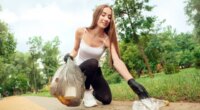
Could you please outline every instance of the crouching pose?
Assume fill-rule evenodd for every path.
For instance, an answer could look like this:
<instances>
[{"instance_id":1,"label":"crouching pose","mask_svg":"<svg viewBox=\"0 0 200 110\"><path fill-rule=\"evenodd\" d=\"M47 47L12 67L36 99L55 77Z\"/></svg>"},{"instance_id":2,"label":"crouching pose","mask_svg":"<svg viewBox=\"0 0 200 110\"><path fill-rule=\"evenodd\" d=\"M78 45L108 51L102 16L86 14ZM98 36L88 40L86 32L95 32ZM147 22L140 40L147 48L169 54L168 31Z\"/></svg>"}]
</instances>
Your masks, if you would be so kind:
<instances>
[{"instance_id":1,"label":"crouching pose","mask_svg":"<svg viewBox=\"0 0 200 110\"><path fill-rule=\"evenodd\" d=\"M143 99L149 97L148 93L143 86L138 83L135 81L122 60L120 58L116 32L114 20L114 16L113 11L111 7L107 5L101 5L96 8L96 9L93 14L93 20L91 26L77 29L76 33L75 34L75 41L73 50L68 54L64 57L65 62L69 56L70 57L75 60L77 64L85 75L86 76L85 87L86 88L83 99L83 104L84 102L85 107L92 107L97 105L96 99L104 104L110 104L112 100L112 96L111 91L108 84L104 78L101 69L99 65L99 60L102 55L105 51L107 49L109 50L110 60L111 65L115 68L120 75L125 79L132 90L138 95L139 99ZM91 86L93 90L90 89Z\"/></svg>"}]
</instances>

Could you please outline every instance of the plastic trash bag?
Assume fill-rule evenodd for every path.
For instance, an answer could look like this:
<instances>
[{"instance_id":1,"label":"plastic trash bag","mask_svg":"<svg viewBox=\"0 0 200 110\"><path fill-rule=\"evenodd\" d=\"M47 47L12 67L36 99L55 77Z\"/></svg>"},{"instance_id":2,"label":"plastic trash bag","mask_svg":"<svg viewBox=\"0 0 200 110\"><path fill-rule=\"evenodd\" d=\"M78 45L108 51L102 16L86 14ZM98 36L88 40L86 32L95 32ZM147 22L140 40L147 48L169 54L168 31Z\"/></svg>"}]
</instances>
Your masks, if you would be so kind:
<instances>
[{"instance_id":1,"label":"plastic trash bag","mask_svg":"<svg viewBox=\"0 0 200 110\"><path fill-rule=\"evenodd\" d=\"M164 106L168 106L169 105L169 101L156 99L154 98L146 98L148 99L143 99L136 101L133 102L132 110L158 110L162 107Z\"/></svg>"},{"instance_id":2,"label":"plastic trash bag","mask_svg":"<svg viewBox=\"0 0 200 110\"><path fill-rule=\"evenodd\" d=\"M51 95L55 96L62 104L69 106L79 106L83 97L85 87L84 89L85 75L81 72L80 68L76 65L75 65L74 61L69 58L68 59L67 63L66 63L59 67L55 74L54 75L52 79L52 81L50 85L50 91Z\"/></svg>"}]
</instances>

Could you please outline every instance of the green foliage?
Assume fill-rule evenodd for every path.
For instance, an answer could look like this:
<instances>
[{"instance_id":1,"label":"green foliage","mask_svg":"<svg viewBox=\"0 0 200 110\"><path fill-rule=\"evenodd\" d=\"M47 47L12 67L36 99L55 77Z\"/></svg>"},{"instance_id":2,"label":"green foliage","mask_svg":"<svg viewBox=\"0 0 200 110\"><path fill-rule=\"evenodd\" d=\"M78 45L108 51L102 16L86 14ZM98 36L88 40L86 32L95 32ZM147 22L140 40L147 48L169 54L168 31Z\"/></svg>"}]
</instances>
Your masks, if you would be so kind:
<instances>
[{"instance_id":1,"label":"green foliage","mask_svg":"<svg viewBox=\"0 0 200 110\"><path fill-rule=\"evenodd\" d=\"M174 50L177 54L177 59L178 63L181 68L186 68L187 66L187 68L191 66L193 62L193 58L194 59L192 54L192 50L193 51L196 44L194 40L194 36L193 38L192 34L186 33L181 33L177 35L173 38L174 42L175 46L176 44L176 48Z\"/></svg>"},{"instance_id":2,"label":"green foliage","mask_svg":"<svg viewBox=\"0 0 200 110\"><path fill-rule=\"evenodd\" d=\"M120 51L122 60L124 61L129 71L131 72L132 76L136 77L138 76L137 71L143 70L145 68L144 63L142 57L141 57L137 47L136 45L130 42L128 43L126 43L122 41L120 43Z\"/></svg>"},{"instance_id":3,"label":"green foliage","mask_svg":"<svg viewBox=\"0 0 200 110\"><path fill-rule=\"evenodd\" d=\"M191 52L187 50L188 51L180 52L180 55L178 55L179 57L177 60L179 64L180 67L182 68L186 68L190 67L193 63L194 56L193 58L192 52Z\"/></svg>"},{"instance_id":4,"label":"green foliage","mask_svg":"<svg viewBox=\"0 0 200 110\"><path fill-rule=\"evenodd\" d=\"M194 62L196 67L199 68L200 68L200 45L196 47L195 48L195 49L193 53L194 57Z\"/></svg>"},{"instance_id":5,"label":"green foliage","mask_svg":"<svg viewBox=\"0 0 200 110\"><path fill-rule=\"evenodd\" d=\"M0 57L1 57L5 58L3 62L9 62L10 56L15 52L16 46L16 42L14 38L13 34L12 34L9 32L7 24L1 21L0 22Z\"/></svg>"},{"instance_id":6,"label":"green foliage","mask_svg":"<svg viewBox=\"0 0 200 110\"><path fill-rule=\"evenodd\" d=\"M30 54L26 53L24 53L16 51L16 52L13 58L14 59L12 64L14 65L17 71L17 74L23 74L27 76L28 78L30 71L31 73L32 64L31 66L29 60Z\"/></svg>"},{"instance_id":7,"label":"green foliage","mask_svg":"<svg viewBox=\"0 0 200 110\"><path fill-rule=\"evenodd\" d=\"M115 72L116 73L111 74L107 76L106 75L106 79L109 84L113 84L120 83L122 79L119 74Z\"/></svg>"},{"instance_id":8,"label":"green foliage","mask_svg":"<svg viewBox=\"0 0 200 110\"><path fill-rule=\"evenodd\" d=\"M41 36L35 36L31 38L30 37L27 43L30 47L29 50L31 55L31 59L34 61L36 61L40 58L41 54L42 46L42 40Z\"/></svg>"},{"instance_id":9,"label":"green foliage","mask_svg":"<svg viewBox=\"0 0 200 110\"><path fill-rule=\"evenodd\" d=\"M28 91L35 92L36 92L43 87L43 85L47 83L47 80L45 80L45 76L48 80L50 76L44 74L53 74L56 69L57 69L58 63L58 55L59 53L58 48L59 42L58 38L56 38L51 42L47 42L43 47L41 37L37 37L30 38L28 43L30 47L30 52L28 53L22 53L17 51L11 55L9 55L9 60L8 60L4 57L0 56L0 68L1 66L0 73L0 83L3 85L0 85L0 93L4 96L16 94L20 94ZM43 72L46 68L45 67L47 66L52 70L47 73ZM41 65L45 65L43 70ZM43 62L41 64L41 61L45 61Z\"/></svg>"},{"instance_id":10,"label":"green foliage","mask_svg":"<svg viewBox=\"0 0 200 110\"><path fill-rule=\"evenodd\" d=\"M179 70L178 65L178 61L176 60L177 58L175 53L173 52L169 52L171 53L165 53L164 58L164 70L165 74L170 74L177 73Z\"/></svg>"},{"instance_id":11,"label":"green foliage","mask_svg":"<svg viewBox=\"0 0 200 110\"><path fill-rule=\"evenodd\" d=\"M29 86L27 77L24 76L24 75L18 74L20 75L15 75L17 76L12 75L9 77L4 85L4 89L10 94L8 95L13 95L19 93L17 94L21 93L20 94L24 93L28 90Z\"/></svg>"},{"instance_id":12,"label":"green foliage","mask_svg":"<svg viewBox=\"0 0 200 110\"><path fill-rule=\"evenodd\" d=\"M7 24L1 21L0 22L0 81L1 95L4 91L4 87L5 89L4 83L8 80L6 79L10 76L9 75L16 73L15 67L12 65L13 57L13 56L15 52L16 46L16 42L12 33L10 33L8 28Z\"/></svg>"},{"instance_id":13,"label":"green foliage","mask_svg":"<svg viewBox=\"0 0 200 110\"><path fill-rule=\"evenodd\" d=\"M118 29L119 30L118 32L120 36L120 38L127 42L132 41L133 41L136 43L140 42L139 41L139 37L142 36L148 35L149 33L155 31L153 30L155 19L155 17L147 16L142 15L142 12L149 11L150 11L154 8L153 7L148 5L149 0L144 1L130 0L116 0L114 5L113 6L114 11L115 13Z\"/></svg>"},{"instance_id":14,"label":"green foliage","mask_svg":"<svg viewBox=\"0 0 200 110\"><path fill-rule=\"evenodd\" d=\"M164 63L164 69L167 74L171 74L177 72L179 67L183 68L190 67L193 63L193 59L192 51L193 51L195 46L197 45L194 40L192 34L187 33L183 33L177 34L175 30L171 30L173 29L171 27L167 27L163 32L158 35L159 41L160 42L162 42L161 46L162 52L161 50L159 54L162 55L158 58L162 61L163 59Z\"/></svg>"},{"instance_id":15,"label":"green foliage","mask_svg":"<svg viewBox=\"0 0 200 110\"><path fill-rule=\"evenodd\" d=\"M42 58L41 56L42 63L44 67L43 68L43 72L46 76L47 78L46 83L50 82L49 81L49 77L50 79L54 74L57 69L57 68L59 65L59 47L58 47L60 42L57 36L52 42L49 41L45 43L42 49Z\"/></svg>"},{"instance_id":16,"label":"green foliage","mask_svg":"<svg viewBox=\"0 0 200 110\"><path fill-rule=\"evenodd\" d=\"M152 70L155 71L156 71L156 66L158 63L162 63L163 59L162 53L163 53L165 49L163 45L160 37L155 35L153 35L149 37L150 39L147 44L148 45L144 47L147 47L145 48L145 52L149 59L149 61L151 65Z\"/></svg>"},{"instance_id":17,"label":"green foliage","mask_svg":"<svg viewBox=\"0 0 200 110\"><path fill-rule=\"evenodd\" d=\"M194 25L194 34L199 41L200 43L200 24L199 26L200 20L200 7L199 9L200 5L200 1L198 0L186 0L186 4L185 11L189 18L188 20L189 22L190 23Z\"/></svg>"},{"instance_id":18,"label":"green foliage","mask_svg":"<svg viewBox=\"0 0 200 110\"><path fill-rule=\"evenodd\" d=\"M38 67L39 65L37 61L41 58L42 43L42 39L41 36L35 36L31 38L30 37L27 43L30 47L29 49L30 55L30 56L29 60L32 67L31 68L30 77L32 77L32 80L31 78L30 82L31 87L35 93L36 92L38 91L38 84L41 85L39 84L41 83L37 82L40 77L40 70L38 68L40 67Z\"/></svg>"},{"instance_id":19,"label":"green foliage","mask_svg":"<svg viewBox=\"0 0 200 110\"><path fill-rule=\"evenodd\" d=\"M106 60L103 62L102 61L103 65L102 68L102 72L106 80L109 84L118 83L120 83L122 79L118 73L116 73L114 69L110 67L108 60L109 62L108 58L109 59L107 54L104 56Z\"/></svg>"},{"instance_id":20,"label":"green foliage","mask_svg":"<svg viewBox=\"0 0 200 110\"><path fill-rule=\"evenodd\" d=\"M195 40L192 34L188 33L181 33L177 35L174 37L175 44L177 45L177 51L192 51L194 49L196 42L193 40Z\"/></svg>"},{"instance_id":21,"label":"green foliage","mask_svg":"<svg viewBox=\"0 0 200 110\"><path fill-rule=\"evenodd\" d=\"M131 0L116 0L114 6L113 4L113 8L115 13L117 23L118 31L120 39L127 43L129 43L129 42L137 44L140 54L148 71L149 74L152 75L152 72L150 67L148 58L144 51L143 43L139 40L142 39L139 37L148 37L149 34L155 32L154 27L155 17L149 16L145 16L142 14L146 11L150 11L154 8L147 3L150 1L146 0L145 1Z\"/></svg>"}]
</instances>

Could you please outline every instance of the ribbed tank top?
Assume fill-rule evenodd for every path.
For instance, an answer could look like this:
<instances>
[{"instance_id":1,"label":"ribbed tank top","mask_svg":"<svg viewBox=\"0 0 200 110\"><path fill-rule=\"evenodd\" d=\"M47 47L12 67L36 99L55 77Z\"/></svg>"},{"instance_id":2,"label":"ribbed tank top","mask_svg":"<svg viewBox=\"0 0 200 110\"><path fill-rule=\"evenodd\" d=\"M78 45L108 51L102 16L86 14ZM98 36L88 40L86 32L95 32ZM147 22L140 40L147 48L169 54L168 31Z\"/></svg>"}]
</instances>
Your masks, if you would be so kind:
<instances>
[{"instance_id":1,"label":"ribbed tank top","mask_svg":"<svg viewBox=\"0 0 200 110\"><path fill-rule=\"evenodd\" d=\"M87 37L85 36L85 32L88 30L85 29L84 33L80 42L80 45L79 49L78 54L75 60L77 65L79 65L85 61L89 59L93 59L91 58L98 60L99 62L100 57L101 57L105 50L105 47L103 43L101 46L97 47L92 47L87 44L83 39L83 37Z\"/></svg>"}]
</instances>

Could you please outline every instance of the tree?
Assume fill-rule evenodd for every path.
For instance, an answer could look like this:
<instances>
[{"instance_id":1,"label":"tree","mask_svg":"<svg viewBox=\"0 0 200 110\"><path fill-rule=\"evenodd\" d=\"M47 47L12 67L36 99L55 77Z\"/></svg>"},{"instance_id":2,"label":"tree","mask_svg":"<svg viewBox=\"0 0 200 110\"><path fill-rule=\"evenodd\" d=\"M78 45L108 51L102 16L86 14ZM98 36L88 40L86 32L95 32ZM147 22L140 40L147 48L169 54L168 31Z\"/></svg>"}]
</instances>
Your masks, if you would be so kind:
<instances>
[{"instance_id":1,"label":"tree","mask_svg":"<svg viewBox=\"0 0 200 110\"><path fill-rule=\"evenodd\" d=\"M59 47L60 42L57 36L55 39L54 37L54 39L51 43L50 41L46 42L42 48L42 56L41 58L43 66L44 66L43 71L45 75L46 75L48 80L47 81L47 82L51 80L51 78L54 74L56 70L59 65L59 50L58 45Z\"/></svg>"},{"instance_id":2,"label":"tree","mask_svg":"<svg viewBox=\"0 0 200 110\"><path fill-rule=\"evenodd\" d=\"M4 84L7 82L8 76L15 72L14 66L12 65L13 57L14 53L15 55L16 44L17 44L12 33L10 33L8 28L7 24L1 21L0 22L0 85L1 83L0 87L2 90L0 92L5 92L5 88Z\"/></svg>"},{"instance_id":3,"label":"tree","mask_svg":"<svg viewBox=\"0 0 200 110\"><path fill-rule=\"evenodd\" d=\"M193 52L194 59L194 63L196 68L200 68L200 45L196 45L196 46Z\"/></svg>"},{"instance_id":4,"label":"tree","mask_svg":"<svg viewBox=\"0 0 200 110\"><path fill-rule=\"evenodd\" d=\"M199 41L200 43L200 1L198 0L187 0L186 3L185 11L188 16L189 17L188 22L194 25L194 34Z\"/></svg>"},{"instance_id":5,"label":"tree","mask_svg":"<svg viewBox=\"0 0 200 110\"><path fill-rule=\"evenodd\" d=\"M152 76L153 76L148 59L147 55L145 54L143 45L140 41L140 37L147 37L149 34L154 32L154 28L153 30L155 18L153 17L145 17L143 14L144 11L150 11L154 8L146 4L150 1L148 0L140 0L142 1L134 0L116 0L114 5L113 6L114 11L115 13L118 29L118 31L120 38L126 42L134 41L135 44L137 44L138 48L146 66L151 77Z\"/></svg>"},{"instance_id":6,"label":"tree","mask_svg":"<svg viewBox=\"0 0 200 110\"><path fill-rule=\"evenodd\" d=\"M30 62L32 66L32 67L31 71L32 70L30 74L30 78L34 79L32 81L31 79L31 84L34 90L34 92L38 93L36 92L38 91L37 82L37 78L39 78L39 75L40 71L38 71L38 60L39 60L41 56L42 44L42 38L39 36L35 36L31 38L29 38L29 42L28 40L27 44L30 45L29 51L30 53Z\"/></svg>"},{"instance_id":7,"label":"tree","mask_svg":"<svg viewBox=\"0 0 200 110\"><path fill-rule=\"evenodd\" d=\"M135 44L131 42L127 43L123 41L121 41L120 44L120 52L126 53L127 54L122 54L121 58L126 62L127 67L131 73L134 77L138 77L136 76L141 77L139 76L143 73L142 72L145 68L143 60L136 45Z\"/></svg>"},{"instance_id":8,"label":"tree","mask_svg":"<svg viewBox=\"0 0 200 110\"><path fill-rule=\"evenodd\" d=\"M165 28L163 32L158 35L160 38L161 43L162 41L162 46L164 50L162 53L162 57L164 69L164 72L167 74L171 74L175 73L179 71L178 68L178 48L179 48L177 44L175 39L177 35L176 31L171 28L173 27L169 26Z\"/></svg>"},{"instance_id":9,"label":"tree","mask_svg":"<svg viewBox=\"0 0 200 110\"><path fill-rule=\"evenodd\" d=\"M16 48L16 42L12 33L9 32L7 24L1 21L0 22L0 56L6 59L3 60L6 62L10 61L9 60L10 55L14 53Z\"/></svg>"},{"instance_id":10,"label":"tree","mask_svg":"<svg viewBox=\"0 0 200 110\"><path fill-rule=\"evenodd\" d=\"M162 44L161 38L157 35L155 34L156 35L149 36L149 40L146 46L145 45L146 49L145 47L145 52L149 59L149 61L151 65L152 70L155 72L159 72L161 70L158 70L157 65L160 65L160 67L163 66L163 59L162 55L163 55L162 53L164 52L164 48ZM144 39L143 37L142 41Z\"/></svg>"},{"instance_id":11,"label":"tree","mask_svg":"<svg viewBox=\"0 0 200 110\"><path fill-rule=\"evenodd\" d=\"M0 83L2 83L10 73L7 74L5 73L7 68L10 64L12 60L13 59L11 59L14 53L15 53L16 45L16 40L15 42L13 34L9 32L7 24L1 21L0 22L0 69L1 67L0 72Z\"/></svg>"},{"instance_id":12,"label":"tree","mask_svg":"<svg viewBox=\"0 0 200 110\"><path fill-rule=\"evenodd\" d=\"M196 42L195 40L194 42L194 36L192 34L186 33L181 33L177 35L174 39L175 42L177 46L176 52L178 52L178 55L180 57L176 60L180 60L177 62L179 62L179 66L182 68L187 68L191 66L193 62L193 58L194 60L192 53L196 45L195 41Z\"/></svg>"},{"instance_id":13,"label":"tree","mask_svg":"<svg viewBox=\"0 0 200 110\"><path fill-rule=\"evenodd\" d=\"M104 54L102 61L101 59L100 63L103 63L102 68L102 72L105 77L105 78L109 84L116 83L120 83L122 79L119 75L115 73L116 71L112 68L110 66L108 61L109 59L108 50L105 55Z\"/></svg>"}]
</instances>

